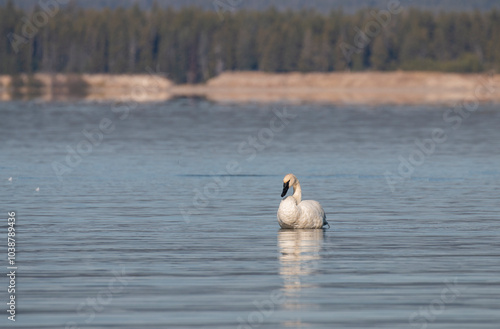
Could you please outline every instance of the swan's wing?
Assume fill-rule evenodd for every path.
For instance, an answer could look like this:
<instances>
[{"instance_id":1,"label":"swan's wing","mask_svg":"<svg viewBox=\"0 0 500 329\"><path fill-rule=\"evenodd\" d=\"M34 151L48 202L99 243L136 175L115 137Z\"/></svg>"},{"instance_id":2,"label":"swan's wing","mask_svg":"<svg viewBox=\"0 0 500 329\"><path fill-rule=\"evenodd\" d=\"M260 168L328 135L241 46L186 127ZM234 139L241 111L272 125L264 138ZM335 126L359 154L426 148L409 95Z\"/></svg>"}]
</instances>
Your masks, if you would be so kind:
<instances>
[{"instance_id":1,"label":"swan's wing","mask_svg":"<svg viewBox=\"0 0 500 329\"><path fill-rule=\"evenodd\" d=\"M312 200L304 200L297 206L301 209L301 214L300 218L304 225L317 228L321 228L327 224L325 212L319 202Z\"/></svg>"}]
</instances>

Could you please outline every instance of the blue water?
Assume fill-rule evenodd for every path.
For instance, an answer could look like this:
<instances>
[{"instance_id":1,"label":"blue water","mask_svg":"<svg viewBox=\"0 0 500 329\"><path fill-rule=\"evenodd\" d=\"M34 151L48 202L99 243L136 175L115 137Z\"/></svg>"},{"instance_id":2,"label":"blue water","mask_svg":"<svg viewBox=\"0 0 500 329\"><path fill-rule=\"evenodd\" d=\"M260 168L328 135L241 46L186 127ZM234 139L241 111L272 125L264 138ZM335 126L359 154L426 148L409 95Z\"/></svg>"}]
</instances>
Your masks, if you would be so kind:
<instances>
[{"instance_id":1,"label":"blue water","mask_svg":"<svg viewBox=\"0 0 500 329\"><path fill-rule=\"evenodd\" d=\"M500 321L500 111L493 105L482 105L467 117L448 122L442 118L448 107L384 107L297 105L222 105L199 100L180 100L165 103L141 105L128 109L126 104L58 103L15 102L0 103L0 169L1 231L7 231L7 211L16 211L17 312L15 324L7 320L7 276L1 275L0 288L3 308L0 325L7 328L452 328L497 328ZM328 230L280 231L276 218L284 175L292 171L301 181L304 198L320 201L332 227ZM430 142L436 128L445 141ZM2 256L2 273L7 273L6 255ZM4 238L0 250L5 255L7 246ZM422 141L426 154L414 142Z\"/></svg>"}]
</instances>

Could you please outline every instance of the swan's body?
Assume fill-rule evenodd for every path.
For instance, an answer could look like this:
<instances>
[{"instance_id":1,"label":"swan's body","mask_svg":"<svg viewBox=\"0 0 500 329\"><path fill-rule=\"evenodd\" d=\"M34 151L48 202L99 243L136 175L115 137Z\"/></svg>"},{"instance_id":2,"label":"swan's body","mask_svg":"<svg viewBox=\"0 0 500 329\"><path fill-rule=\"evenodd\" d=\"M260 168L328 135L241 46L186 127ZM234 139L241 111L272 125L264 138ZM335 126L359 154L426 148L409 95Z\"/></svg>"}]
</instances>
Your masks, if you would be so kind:
<instances>
[{"instance_id":1,"label":"swan's body","mask_svg":"<svg viewBox=\"0 0 500 329\"><path fill-rule=\"evenodd\" d=\"M287 174L283 180L283 188L282 197L286 194L290 186L293 187L293 195L287 197L281 201L278 211L277 216L279 224L282 228L295 229L295 228L306 229L319 229L328 224L325 213L321 205L317 201L309 200L302 201L301 188L298 179L292 174Z\"/></svg>"}]
</instances>

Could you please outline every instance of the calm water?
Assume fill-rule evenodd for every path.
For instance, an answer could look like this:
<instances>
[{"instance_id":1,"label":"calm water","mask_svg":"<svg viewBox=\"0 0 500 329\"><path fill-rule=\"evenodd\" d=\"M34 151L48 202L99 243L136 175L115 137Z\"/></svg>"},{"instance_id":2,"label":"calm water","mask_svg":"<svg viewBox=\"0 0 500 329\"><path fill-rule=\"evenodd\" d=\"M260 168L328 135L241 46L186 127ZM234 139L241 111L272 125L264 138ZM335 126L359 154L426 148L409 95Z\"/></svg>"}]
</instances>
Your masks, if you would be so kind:
<instances>
[{"instance_id":1,"label":"calm water","mask_svg":"<svg viewBox=\"0 0 500 329\"><path fill-rule=\"evenodd\" d=\"M290 106L272 105L218 105L203 101L180 100L162 104L140 105L126 116L125 107L114 107L110 104L42 104L22 102L0 103L0 197L2 208L1 231L6 232L7 211L17 211L17 328L455 328L498 328L500 313L500 110L486 104L460 122L452 115L442 119L447 107L372 107ZM276 218L284 174L294 172L301 181L304 198L321 201L332 226L331 230L280 231ZM13 327L5 311L7 278L1 275L2 327ZM424 142L425 155L415 144L416 139ZM6 242L2 238L0 252L6 255ZM428 141L436 133L440 143ZM100 123L107 133L97 133Z\"/></svg>"}]
</instances>

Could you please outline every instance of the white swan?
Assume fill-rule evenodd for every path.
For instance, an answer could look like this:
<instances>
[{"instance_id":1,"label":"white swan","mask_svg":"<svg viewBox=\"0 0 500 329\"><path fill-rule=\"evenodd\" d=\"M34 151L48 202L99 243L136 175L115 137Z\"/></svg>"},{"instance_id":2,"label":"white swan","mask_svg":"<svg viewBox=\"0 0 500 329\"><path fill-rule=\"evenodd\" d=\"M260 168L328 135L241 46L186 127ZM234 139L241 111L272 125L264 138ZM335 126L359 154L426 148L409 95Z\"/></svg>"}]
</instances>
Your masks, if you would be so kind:
<instances>
[{"instance_id":1,"label":"white swan","mask_svg":"<svg viewBox=\"0 0 500 329\"><path fill-rule=\"evenodd\" d=\"M285 196L290 186L293 188L293 195L287 197L281 201L277 214L279 225L283 228L293 229L297 228L304 229L319 229L328 224L325 213L321 205L317 201L309 200L302 201L301 188L298 180L294 174L287 174L283 180L283 189L281 197Z\"/></svg>"}]
</instances>

